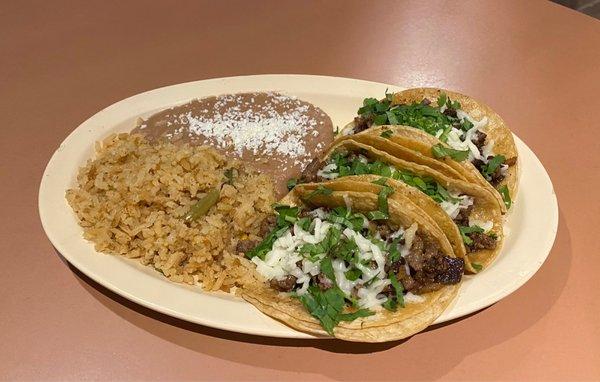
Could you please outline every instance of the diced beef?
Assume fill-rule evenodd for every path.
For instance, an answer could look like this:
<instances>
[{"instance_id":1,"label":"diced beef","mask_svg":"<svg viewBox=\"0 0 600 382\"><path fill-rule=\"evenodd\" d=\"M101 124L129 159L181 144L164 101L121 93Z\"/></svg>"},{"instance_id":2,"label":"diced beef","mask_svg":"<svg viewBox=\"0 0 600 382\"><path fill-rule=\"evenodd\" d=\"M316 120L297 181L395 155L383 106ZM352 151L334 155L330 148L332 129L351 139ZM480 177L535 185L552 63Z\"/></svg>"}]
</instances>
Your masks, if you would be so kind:
<instances>
[{"instance_id":1,"label":"diced beef","mask_svg":"<svg viewBox=\"0 0 600 382\"><path fill-rule=\"evenodd\" d=\"M454 284L459 282L462 276L464 269L464 262L462 259L452 258L443 254L440 249L437 243L430 238L417 234L415 236L410 252L405 258L411 270L411 274L407 275L405 271L400 270L397 277L402 282L405 289L414 293L424 293L440 289L444 285Z\"/></svg>"},{"instance_id":2,"label":"diced beef","mask_svg":"<svg viewBox=\"0 0 600 382\"><path fill-rule=\"evenodd\" d=\"M473 143L478 149L481 154L484 146L487 136L484 132L480 131L476 131L471 140Z\"/></svg>"},{"instance_id":3,"label":"diced beef","mask_svg":"<svg viewBox=\"0 0 600 382\"><path fill-rule=\"evenodd\" d=\"M501 181L505 179L505 175L502 174L502 165L501 165L496 168L496 169L490 176L490 182L494 187L498 186ZM490 160L494 157L488 157L489 161Z\"/></svg>"},{"instance_id":4,"label":"diced beef","mask_svg":"<svg viewBox=\"0 0 600 382\"><path fill-rule=\"evenodd\" d=\"M436 281L442 284L446 284L446 285L458 283L461 279L464 271L464 260L461 258L452 258L447 256L441 257L442 263L438 269L439 271L436 276Z\"/></svg>"},{"instance_id":5,"label":"diced beef","mask_svg":"<svg viewBox=\"0 0 600 382\"><path fill-rule=\"evenodd\" d=\"M517 161L517 157L515 156L516 157L512 157L505 160L504 164L509 165L507 166L512 166L516 165Z\"/></svg>"},{"instance_id":6,"label":"diced beef","mask_svg":"<svg viewBox=\"0 0 600 382\"><path fill-rule=\"evenodd\" d=\"M400 258L399 260L386 264L384 268L385 272L388 273L390 272L397 273L402 270L404 273L404 265L405 263L403 258Z\"/></svg>"},{"instance_id":7,"label":"diced beef","mask_svg":"<svg viewBox=\"0 0 600 382\"><path fill-rule=\"evenodd\" d=\"M396 275L396 276L398 280L402 285L404 290L409 291L415 290L416 282L412 277L412 276L408 274L402 269Z\"/></svg>"},{"instance_id":8,"label":"diced beef","mask_svg":"<svg viewBox=\"0 0 600 382\"><path fill-rule=\"evenodd\" d=\"M472 163L477 169L481 174L484 170L485 164L482 160L478 159L473 159Z\"/></svg>"},{"instance_id":9,"label":"diced beef","mask_svg":"<svg viewBox=\"0 0 600 382\"><path fill-rule=\"evenodd\" d=\"M394 295L395 293L395 292L391 284L387 284L382 290L381 293L389 297Z\"/></svg>"},{"instance_id":10,"label":"diced beef","mask_svg":"<svg viewBox=\"0 0 600 382\"><path fill-rule=\"evenodd\" d=\"M333 282L324 274L322 272L315 276L314 276L313 280L318 286L321 290L325 290L329 289L333 286Z\"/></svg>"},{"instance_id":11,"label":"diced beef","mask_svg":"<svg viewBox=\"0 0 600 382\"><path fill-rule=\"evenodd\" d=\"M288 292L292 291L296 283L297 278L292 275L288 275L281 279L271 279L270 282L270 286L275 289L282 292Z\"/></svg>"},{"instance_id":12,"label":"diced beef","mask_svg":"<svg viewBox=\"0 0 600 382\"><path fill-rule=\"evenodd\" d=\"M371 127L371 126L373 122L372 118L367 118L359 116L354 118L355 125L354 128L354 134L359 133Z\"/></svg>"},{"instance_id":13,"label":"diced beef","mask_svg":"<svg viewBox=\"0 0 600 382\"><path fill-rule=\"evenodd\" d=\"M301 180L304 182L313 182L318 181L318 177L317 172L326 164L318 158L314 158L304 170L301 175Z\"/></svg>"},{"instance_id":14,"label":"diced beef","mask_svg":"<svg viewBox=\"0 0 600 382\"><path fill-rule=\"evenodd\" d=\"M379 232L381 239L385 241L389 236L393 233L390 227L386 224L378 224L376 227L377 232Z\"/></svg>"},{"instance_id":15,"label":"diced beef","mask_svg":"<svg viewBox=\"0 0 600 382\"><path fill-rule=\"evenodd\" d=\"M431 102L428 98L424 98L421 102L421 105L423 105L427 106L431 104Z\"/></svg>"},{"instance_id":16,"label":"diced beef","mask_svg":"<svg viewBox=\"0 0 600 382\"><path fill-rule=\"evenodd\" d=\"M451 108L447 108L444 112L443 114L444 114L451 117L456 118L457 118L457 111L455 109Z\"/></svg>"},{"instance_id":17,"label":"diced beef","mask_svg":"<svg viewBox=\"0 0 600 382\"><path fill-rule=\"evenodd\" d=\"M241 240L237 243L236 248L236 252L239 253L244 253L244 254L255 248L258 244L258 242L254 240Z\"/></svg>"},{"instance_id":18,"label":"diced beef","mask_svg":"<svg viewBox=\"0 0 600 382\"><path fill-rule=\"evenodd\" d=\"M495 249L497 244L496 239L484 233L478 232L468 234L468 237L473 241L468 246L471 251L485 249Z\"/></svg>"},{"instance_id":19,"label":"diced beef","mask_svg":"<svg viewBox=\"0 0 600 382\"><path fill-rule=\"evenodd\" d=\"M502 170L502 166L498 166L494 172L495 173L490 174L488 179L490 183L494 186L497 186L505 177L502 173L501 168ZM477 159L473 159L472 163L478 170L482 174L485 169L485 163L481 160ZM487 158L489 162L489 160L493 159L493 156L490 156Z\"/></svg>"},{"instance_id":20,"label":"diced beef","mask_svg":"<svg viewBox=\"0 0 600 382\"><path fill-rule=\"evenodd\" d=\"M415 284L413 288L413 293L425 293L437 290L446 285L456 284L461 280L464 269L464 260L459 258L452 258L448 256L434 256L429 259L422 271L416 272L414 276Z\"/></svg>"},{"instance_id":21,"label":"diced beef","mask_svg":"<svg viewBox=\"0 0 600 382\"><path fill-rule=\"evenodd\" d=\"M258 236L264 237L271 232L274 228L276 224L277 219L275 215L268 215L262 222L260 226L258 234L260 235Z\"/></svg>"},{"instance_id":22,"label":"diced beef","mask_svg":"<svg viewBox=\"0 0 600 382\"><path fill-rule=\"evenodd\" d=\"M458 225L467 226L469 225L469 217L472 211L474 206L472 205L471 205L466 208L464 208L460 209L458 215L454 218L454 222Z\"/></svg>"},{"instance_id":23,"label":"diced beef","mask_svg":"<svg viewBox=\"0 0 600 382\"><path fill-rule=\"evenodd\" d=\"M416 271L420 271L423 267L426 260L424 256L424 242L420 235L416 234L413 240L411 248L408 255L405 258L409 266Z\"/></svg>"}]
</instances>

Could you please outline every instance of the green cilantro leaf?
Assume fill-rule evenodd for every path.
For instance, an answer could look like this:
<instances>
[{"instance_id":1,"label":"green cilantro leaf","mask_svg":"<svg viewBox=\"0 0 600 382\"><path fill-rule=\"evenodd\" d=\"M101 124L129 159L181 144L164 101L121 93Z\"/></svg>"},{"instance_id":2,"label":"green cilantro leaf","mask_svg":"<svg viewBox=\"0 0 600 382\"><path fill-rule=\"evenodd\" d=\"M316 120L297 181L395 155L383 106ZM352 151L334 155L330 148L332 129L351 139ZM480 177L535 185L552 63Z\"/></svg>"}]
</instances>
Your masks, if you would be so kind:
<instances>
[{"instance_id":1,"label":"green cilantro leaf","mask_svg":"<svg viewBox=\"0 0 600 382\"><path fill-rule=\"evenodd\" d=\"M447 95L445 93L441 93L439 97L438 98L437 103L438 107L442 107L446 104L447 100Z\"/></svg>"},{"instance_id":2,"label":"green cilantro leaf","mask_svg":"<svg viewBox=\"0 0 600 382\"><path fill-rule=\"evenodd\" d=\"M388 139L393 136L393 132L391 130L387 129L385 130L383 130L380 135L382 137ZM391 119L390 122L391 123L393 123Z\"/></svg>"},{"instance_id":3,"label":"green cilantro leaf","mask_svg":"<svg viewBox=\"0 0 600 382\"><path fill-rule=\"evenodd\" d=\"M509 190L506 184L502 186L498 190L501 195L505 205L507 209L510 209L512 202Z\"/></svg>"},{"instance_id":4,"label":"green cilantro leaf","mask_svg":"<svg viewBox=\"0 0 600 382\"><path fill-rule=\"evenodd\" d=\"M468 158L469 151L468 149L463 151L450 148L446 147L441 144L437 144L432 147L432 153L434 157L438 158L449 157L457 161L462 161Z\"/></svg>"},{"instance_id":5,"label":"green cilantro leaf","mask_svg":"<svg viewBox=\"0 0 600 382\"><path fill-rule=\"evenodd\" d=\"M487 164L484 165L482 173L488 180L492 177L490 176L496 172L496 171L500 166L500 165L504 163L506 158L502 155L497 155L493 157L493 158L489 160Z\"/></svg>"},{"instance_id":6,"label":"green cilantro leaf","mask_svg":"<svg viewBox=\"0 0 600 382\"><path fill-rule=\"evenodd\" d=\"M467 245L469 245L473 243L472 239L468 236L468 234L473 233L482 233L484 232L483 228L480 227L476 225L470 226L463 226L459 225L459 230L464 243Z\"/></svg>"},{"instance_id":7,"label":"green cilantro leaf","mask_svg":"<svg viewBox=\"0 0 600 382\"><path fill-rule=\"evenodd\" d=\"M322 291L316 286L310 286L305 294L298 297L310 314L318 320L325 331L332 336L334 335L334 327L341 321L352 321L361 317L366 317L374 314L371 310L361 309L354 312L346 313L342 313L346 304L343 292L337 287L335 287Z\"/></svg>"},{"instance_id":8,"label":"green cilantro leaf","mask_svg":"<svg viewBox=\"0 0 600 382\"><path fill-rule=\"evenodd\" d=\"M347 280L353 281L357 280L362 274L362 272L357 268L353 268L345 272L345 276Z\"/></svg>"},{"instance_id":9,"label":"green cilantro leaf","mask_svg":"<svg viewBox=\"0 0 600 382\"><path fill-rule=\"evenodd\" d=\"M404 307L403 290L403 286L398 281L396 275L391 271L388 276L390 280L392 287L394 288L395 294L393 297L388 297L388 299L383 305L384 308L391 311L396 311L398 306Z\"/></svg>"},{"instance_id":10,"label":"green cilantro leaf","mask_svg":"<svg viewBox=\"0 0 600 382\"><path fill-rule=\"evenodd\" d=\"M296 178L290 178L287 182L287 188L288 190L292 190L297 184L298 183L298 179Z\"/></svg>"},{"instance_id":11,"label":"green cilantro leaf","mask_svg":"<svg viewBox=\"0 0 600 382\"><path fill-rule=\"evenodd\" d=\"M319 186L305 197L306 200L309 200L318 195L332 195L330 194L334 191L324 186L320 185Z\"/></svg>"},{"instance_id":12,"label":"green cilantro leaf","mask_svg":"<svg viewBox=\"0 0 600 382\"><path fill-rule=\"evenodd\" d=\"M349 322L353 321L358 318L371 316L371 315L375 314L374 312L367 309L360 309L350 313L345 313L339 314L337 318L341 321Z\"/></svg>"}]
</instances>

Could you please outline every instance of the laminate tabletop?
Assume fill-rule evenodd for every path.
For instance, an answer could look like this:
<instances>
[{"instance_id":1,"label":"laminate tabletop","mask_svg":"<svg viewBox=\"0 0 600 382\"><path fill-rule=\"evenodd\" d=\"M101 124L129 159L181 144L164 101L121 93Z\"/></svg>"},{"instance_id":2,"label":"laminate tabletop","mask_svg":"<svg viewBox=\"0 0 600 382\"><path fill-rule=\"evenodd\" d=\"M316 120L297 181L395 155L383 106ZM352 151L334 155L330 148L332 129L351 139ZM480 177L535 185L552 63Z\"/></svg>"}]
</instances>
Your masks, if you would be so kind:
<instances>
[{"instance_id":1,"label":"laminate tabletop","mask_svg":"<svg viewBox=\"0 0 600 382\"><path fill-rule=\"evenodd\" d=\"M546 1L175 1L75 1L6 1L0 8L0 120L1 174L0 255L0 380L390 380L565 380L600 379L600 301L598 294L600 267L600 204L596 198L600 187L600 146L598 138L600 103L600 21ZM407 87L436 86L464 92L492 106L539 157L553 181L560 209L559 229L554 247L540 271L518 291L488 308L450 323L436 326L405 341L383 344L355 344L334 340L284 340L231 333L184 322L149 310L117 296L80 273L57 254L42 230L36 200L43 169L61 141L85 119L116 101L153 88L206 78L265 73L317 74L364 79Z\"/></svg>"}]
</instances>

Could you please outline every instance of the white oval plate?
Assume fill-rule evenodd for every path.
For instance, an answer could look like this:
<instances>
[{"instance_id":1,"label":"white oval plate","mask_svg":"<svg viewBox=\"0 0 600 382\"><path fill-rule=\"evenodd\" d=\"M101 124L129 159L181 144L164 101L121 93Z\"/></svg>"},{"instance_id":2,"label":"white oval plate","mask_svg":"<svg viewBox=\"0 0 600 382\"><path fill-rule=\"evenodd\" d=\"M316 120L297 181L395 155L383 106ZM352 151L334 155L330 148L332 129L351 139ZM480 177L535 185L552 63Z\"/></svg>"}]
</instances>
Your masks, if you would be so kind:
<instances>
[{"instance_id":1,"label":"white oval plate","mask_svg":"<svg viewBox=\"0 0 600 382\"><path fill-rule=\"evenodd\" d=\"M258 335L293 338L315 338L311 335L296 331L262 314L249 303L225 293L205 293L199 288L172 283L154 271L124 258L97 253L92 244L82 238L82 231L65 199L65 190L74 185L78 168L93 154L94 143L112 133L130 131L138 117L146 117L159 110L189 101L194 98L246 91L276 91L296 96L321 108L332 118L334 125L341 127L351 120L365 97L379 97L387 90L398 91L403 89L396 86L345 78L299 75L258 75L215 79L186 83L153 90L122 100L101 111L83 123L68 136L56 151L49 162L42 179L39 194L39 211L45 232L56 249L73 265L92 279L123 297L154 310L188 321L221 329ZM475 277L466 277L456 301L435 321L440 323L466 315L491 305L519 288L539 269L549 253L556 235L558 220L558 206L549 176L533 152L519 139L515 137L522 165L519 193L508 221L508 233L502 252L493 265Z\"/></svg>"}]
</instances>

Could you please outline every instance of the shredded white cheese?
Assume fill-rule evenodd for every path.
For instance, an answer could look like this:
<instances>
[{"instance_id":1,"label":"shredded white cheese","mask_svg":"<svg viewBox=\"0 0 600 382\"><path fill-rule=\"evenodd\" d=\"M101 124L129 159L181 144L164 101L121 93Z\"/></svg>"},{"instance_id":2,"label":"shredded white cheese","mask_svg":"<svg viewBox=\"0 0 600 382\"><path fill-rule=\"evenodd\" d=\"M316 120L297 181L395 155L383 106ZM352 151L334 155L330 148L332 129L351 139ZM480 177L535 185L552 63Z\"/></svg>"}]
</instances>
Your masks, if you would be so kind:
<instances>
[{"instance_id":1,"label":"shredded white cheese","mask_svg":"<svg viewBox=\"0 0 600 382\"><path fill-rule=\"evenodd\" d=\"M309 260L298 253L299 249L305 244L318 244L326 237L329 230L333 227L339 230L344 238L354 240L359 250L358 256L362 263L354 264L362 272L361 276L355 280L349 280L345 274L349 269L343 260L335 258L332 263L337 285L346 296L356 295L358 304L362 308L378 309L388 298L381 292L390 282L385 271L386 255L377 245L360 233L336 223L334 224L324 220L326 213L321 209L315 209L310 214L315 217L312 223L314 227L314 235L306 231L296 224L274 242L272 249L266 254L264 261L256 256L251 260L257 267L257 271L267 279L281 279L288 275L296 276L296 284L301 286L295 291L299 296L306 293L312 277L316 276L321 272L320 263L324 256L318 259ZM402 228L390 235L394 238L404 235L405 242L401 249L403 256L407 254L411 247L418 226L415 222L406 230ZM418 296L412 297L408 296L407 303L420 302Z\"/></svg>"}]
</instances>

